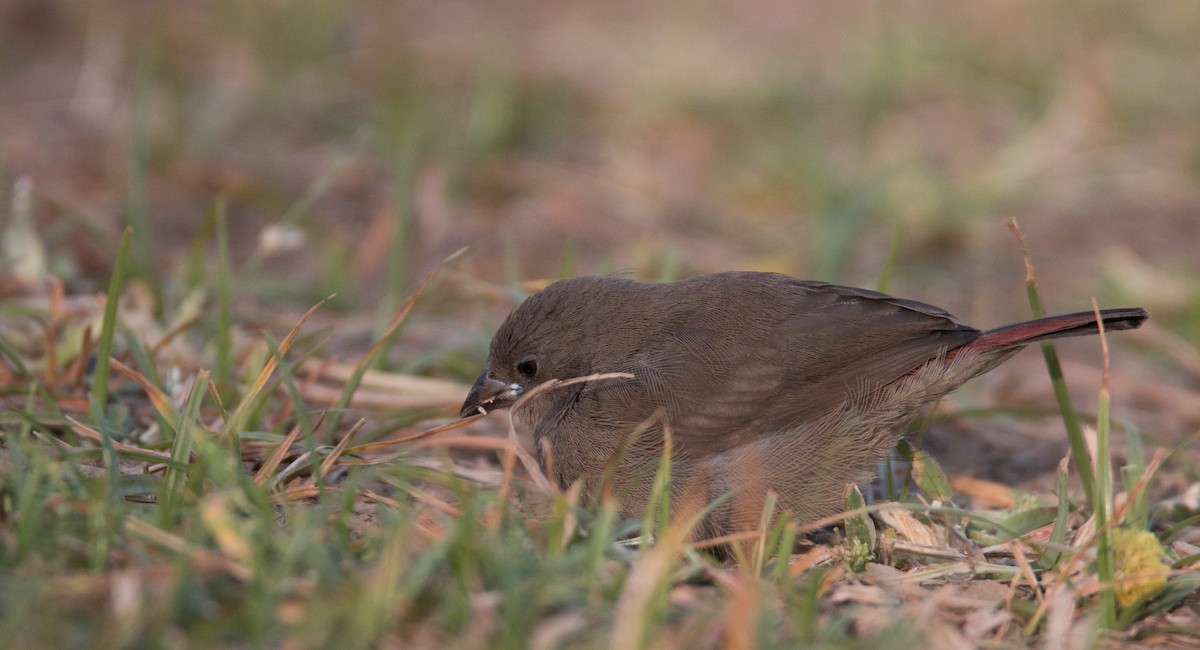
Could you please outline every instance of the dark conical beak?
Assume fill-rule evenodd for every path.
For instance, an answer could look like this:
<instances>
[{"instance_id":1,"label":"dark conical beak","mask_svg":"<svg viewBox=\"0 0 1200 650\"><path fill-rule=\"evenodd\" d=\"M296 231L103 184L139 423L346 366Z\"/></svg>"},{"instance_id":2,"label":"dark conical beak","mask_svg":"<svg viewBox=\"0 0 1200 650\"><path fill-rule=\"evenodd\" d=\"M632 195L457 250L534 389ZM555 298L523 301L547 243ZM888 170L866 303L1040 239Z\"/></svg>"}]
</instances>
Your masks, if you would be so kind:
<instances>
[{"instance_id":1,"label":"dark conical beak","mask_svg":"<svg viewBox=\"0 0 1200 650\"><path fill-rule=\"evenodd\" d=\"M490 367L485 366L483 371L472 387L460 411L460 418L510 407L524 391L524 387L517 384L506 384L489 376Z\"/></svg>"}]
</instances>

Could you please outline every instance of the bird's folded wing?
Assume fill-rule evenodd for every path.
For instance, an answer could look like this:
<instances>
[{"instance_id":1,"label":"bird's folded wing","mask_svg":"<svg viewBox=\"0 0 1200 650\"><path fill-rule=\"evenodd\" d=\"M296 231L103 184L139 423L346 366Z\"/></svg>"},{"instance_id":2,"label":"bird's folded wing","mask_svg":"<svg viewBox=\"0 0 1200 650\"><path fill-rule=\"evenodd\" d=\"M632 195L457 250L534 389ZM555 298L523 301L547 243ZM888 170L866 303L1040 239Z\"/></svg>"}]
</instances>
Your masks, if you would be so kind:
<instances>
[{"instance_id":1,"label":"bird's folded wing","mask_svg":"<svg viewBox=\"0 0 1200 650\"><path fill-rule=\"evenodd\" d=\"M827 285L790 297L795 308L782 319L769 322L748 318L736 328L717 328L694 324L671 327L637 359L630 370L640 377L647 402L665 407L670 425L682 446L696 453L715 452L735 447L756 436L791 429L817 420L840 408L851 390L868 390L894 381L945 351L977 338L979 331L958 323L942 310L872 294L864 296L851 289Z\"/></svg>"}]
</instances>

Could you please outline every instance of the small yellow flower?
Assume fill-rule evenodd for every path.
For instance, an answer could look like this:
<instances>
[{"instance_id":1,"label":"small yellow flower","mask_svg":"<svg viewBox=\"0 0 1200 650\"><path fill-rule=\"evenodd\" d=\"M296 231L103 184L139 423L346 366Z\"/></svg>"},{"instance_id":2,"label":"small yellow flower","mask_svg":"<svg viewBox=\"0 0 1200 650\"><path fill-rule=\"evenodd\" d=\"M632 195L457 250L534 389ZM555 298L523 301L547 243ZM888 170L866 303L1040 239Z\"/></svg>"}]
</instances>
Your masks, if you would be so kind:
<instances>
[{"instance_id":1,"label":"small yellow flower","mask_svg":"<svg viewBox=\"0 0 1200 650\"><path fill-rule=\"evenodd\" d=\"M1117 599L1122 607L1128 607L1144 596L1157 592L1165 583L1170 567L1162 562L1163 553L1162 548L1156 537L1148 531L1119 528L1113 531L1116 565L1115 577L1118 583L1115 590Z\"/></svg>"}]
</instances>

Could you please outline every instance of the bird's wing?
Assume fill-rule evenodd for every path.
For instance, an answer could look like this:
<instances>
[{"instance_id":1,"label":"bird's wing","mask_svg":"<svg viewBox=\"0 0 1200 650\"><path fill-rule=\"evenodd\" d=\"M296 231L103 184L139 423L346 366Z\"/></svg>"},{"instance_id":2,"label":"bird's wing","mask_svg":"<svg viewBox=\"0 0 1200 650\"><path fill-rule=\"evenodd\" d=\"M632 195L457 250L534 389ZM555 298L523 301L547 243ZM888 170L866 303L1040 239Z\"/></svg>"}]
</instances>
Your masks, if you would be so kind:
<instances>
[{"instance_id":1,"label":"bird's wing","mask_svg":"<svg viewBox=\"0 0 1200 650\"><path fill-rule=\"evenodd\" d=\"M663 406L681 446L699 454L733 448L746 440L816 421L841 407L850 392L866 390L892 382L944 351L963 345L978 336L978 330L959 324L942 309L865 290L811 282L793 281L776 287L779 308L766 310L732 300L726 308L742 311L739 319L693 316L666 329L660 338L635 359L631 371L638 375L650 402Z\"/></svg>"}]
</instances>

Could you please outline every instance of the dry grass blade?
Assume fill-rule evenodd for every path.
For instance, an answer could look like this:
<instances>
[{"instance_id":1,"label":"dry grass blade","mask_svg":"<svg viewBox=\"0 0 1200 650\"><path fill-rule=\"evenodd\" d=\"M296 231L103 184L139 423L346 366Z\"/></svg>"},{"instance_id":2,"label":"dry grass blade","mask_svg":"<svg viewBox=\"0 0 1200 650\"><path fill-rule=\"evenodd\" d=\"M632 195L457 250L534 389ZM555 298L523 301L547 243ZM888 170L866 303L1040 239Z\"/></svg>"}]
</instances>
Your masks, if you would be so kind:
<instances>
[{"instance_id":1,"label":"dry grass blade","mask_svg":"<svg viewBox=\"0 0 1200 650\"><path fill-rule=\"evenodd\" d=\"M184 425L182 414L172 405L169 397L160 389L139 372L127 366L115 358L111 358L110 363L115 369L132 379L141 386L155 409L176 432Z\"/></svg>"},{"instance_id":2,"label":"dry grass blade","mask_svg":"<svg viewBox=\"0 0 1200 650\"><path fill-rule=\"evenodd\" d=\"M65 377L64 378L64 385L72 388L76 388L82 385L95 344L92 327L90 325L83 328L80 350Z\"/></svg>"},{"instance_id":3,"label":"dry grass blade","mask_svg":"<svg viewBox=\"0 0 1200 650\"><path fill-rule=\"evenodd\" d=\"M757 540L761 533L757 530L749 530L698 540L690 543L689 547L696 549L705 549L724 546L747 542L753 542Z\"/></svg>"},{"instance_id":4,"label":"dry grass blade","mask_svg":"<svg viewBox=\"0 0 1200 650\"><path fill-rule=\"evenodd\" d=\"M404 491L416 500L453 517L462 517L462 511L458 508L421 490L408 486ZM359 493L365 497L397 509L402 509L406 506L398 500L381 495L367 488L360 488Z\"/></svg>"},{"instance_id":5,"label":"dry grass blade","mask_svg":"<svg viewBox=\"0 0 1200 650\"><path fill-rule=\"evenodd\" d=\"M896 503L880 503L844 511L797 526L796 531L797 536L814 532L833 524L838 524L849 518L896 507ZM694 548L701 549L757 540L761 532L756 530L728 534L697 541L690 544Z\"/></svg>"},{"instance_id":6,"label":"dry grass blade","mask_svg":"<svg viewBox=\"0 0 1200 650\"><path fill-rule=\"evenodd\" d=\"M416 393L420 395L448 399L453 397L460 401L470 387L458 382L421 376L368 369L361 375L361 387L404 393ZM300 366L299 371L316 379L322 379L332 382L347 382L353 378L356 367L349 364L323 359L307 359Z\"/></svg>"},{"instance_id":7,"label":"dry grass blade","mask_svg":"<svg viewBox=\"0 0 1200 650\"><path fill-rule=\"evenodd\" d=\"M220 492L209 495L199 503L199 519L225 556L240 564L251 561L253 557L253 541L241 524L241 520L234 514L235 509L230 494Z\"/></svg>"},{"instance_id":8,"label":"dry grass blade","mask_svg":"<svg viewBox=\"0 0 1200 650\"><path fill-rule=\"evenodd\" d=\"M126 529L131 533L147 541L158 545L171 551L187 557L196 563L215 564L231 577L237 580L245 582L251 579L252 573L246 565L229 557L216 554L206 549L196 547L178 536L154 526L142 520L131 517L126 520Z\"/></svg>"},{"instance_id":9,"label":"dry grass blade","mask_svg":"<svg viewBox=\"0 0 1200 650\"><path fill-rule=\"evenodd\" d=\"M590 375L563 380L550 380L540 384L524 394L510 407L508 417L508 431L510 439L516 447L516 452L527 472L541 490L551 491L551 483L542 471L535 459L520 445L516 431L515 414L521 407L532 399L549 391L568 386L591 381L599 381L611 379L632 379L634 375L627 373L599 373Z\"/></svg>"},{"instance_id":10,"label":"dry grass blade","mask_svg":"<svg viewBox=\"0 0 1200 650\"><path fill-rule=\"evenodd\" d=\"M284 457L301 433L301 424L296 424L285 438L272 452L264 461L261 467L255 475L253 480L256 485L263 485L276 470Z\"/></svg>"},{"instance_id":11,"label":"dry grass blade","mask_svg":"<svg viewBox=\"0 0 1200 650\"><path fill-rule=\"evenodd\" d=\"M503 523L503 518L508 501L517 454L516 450L520 448L519 444L508 444L502 457L501 468L501 481L497 495L497 502L502 506L492 511L494 515L489 522L490 529L494 532L499 531ZM510 443L515 442L509 438Z\"/></svg>"},{"instance_id":12,"label":"dry grass blade","mask_svg":"<svg viewBox=\"0 0 1200 650\"><path fill-rule=\"evenodd\" d=\"M466 386L455 394L407 394L378 389L370 390L360 386L350 397L349 401L345 401L344 388L308 382L298 386L298 392L305 402L315 406L330 406L349 409L396 411L433 408L444 410L458 407L467 391Z\"/></svg>"},{"instance_id":13,"label":"dry grass blade","mask_svg":"<svg viewBox=\"0 0 1200 650\"><path fill-rule=\"evenodd\" d=\"M439 447L452 447L477 450L508 452L517 453L515 448L520 449L520 444L508 438L486 437L464 435L442 436L435 439L423 439L411 448L418 450ZM407 452L398 452L382 456L367 458L356 457L352 459L347 457L351 455L357 455L364 449L378 447L380 443L370 443L366 445L349 448L343 454L337 465L342 466L359 466L376 465L388 462L404 456Z\"/></svg>"},{"instance_id":14,"label":"dry grass blade","mask_svg":"<svg viewBox=\"0 0 1200 650\"><path fill-rule=\"evenodd\" d=\"M241 401L226 421L221 431L222 437L230 437L237 434L243 427L257 403L257 399L278 365L278 359L285 355L295 340L304 324L313 313L334 296L329 296L308 309L279 345L277 355L272 355L267 361L255 381L242 397Z\"/></svg>"},{"instance_id":15,"label":"dry grass blade","mask_svg":"<svg viewBox=\"0 0 1200 650\"><path fill-rule=\"evenodd\" d=\"M326 459L324 459L321 465L320 472L322 476L326 476L347 448L351 440L354 436L366 423L365 419L360 419L345 435L338 443Z\"/></svg>"},{"instance_id":16,"label":"dry grass blade","mask_svg":"<svg viewBox=\"0 0 1200 650\"><path fill-rule=\"evenodd\" d=\"M755 619L761 606L762 588L755 574L740 571L735 574L734 580L727 581L726 587L731 595L726 610L722 634L724 646L727 650L748 650L759 647L757 636L757 626L746 623Z\"/></svg>"},{"instance_id":17,"label":"dry grass blade","mask_svg":"<svg viewBox=\"0 0 1200 650\"><path fill-rule=\"evenodd\" d=\"M1057 650L1068 647L1068 637L1076 609L1076 601L1066 584L1057 584L1050 592L1049 596L1039 608L1026 630L1027 637L1032 634L1037 623L1041 618L1043 609L1046 613L1046 625L1042 640L1042 647L1048 650Z\"/></svg>"},{"instance_id":18,"label":"dry grass blade","mask_svg":"<svg viewBox=\"0 0 1200 650\"><path fill-rule=\"evenodd\" d=\"M330 486L319 487L308 484L291 484L275 497L277 501L295 501L316 498L319 494L333 492L337 489Z\"/></svg>"},{"instance_id":19,"label":"dry grass blade","mask_svg":"<svg viewBox=\"0 0 1200 650\"><path fill-rule=\"evenodd\" d=\"M456 420L425 430L388 440L362 444L352 448L349 452L357 454L380 449L384 449L423 439L438 434L465 427L486 416L479 414Z\"/></svg>"},{"instance_id":20,"label":"dry grass blade","mask_svg":"<svg viewBox=\"0 0 1200 650\"><path fill-rule=\"evenodd\" d=\"M172 459L169 453L131 445L113 440L112 444L116 450L143 457L150 457L168 462ZM76 434L99 443L103 441L103 436L99 431L83 423L71 416L67 416L67 420L71 423L72 429Z\"/></svg>"},{"instance_id":21,"label":"dry grass blade","mask_svg":"<svg viewBox=\"0 0 1200 650\"><path fill-rule=\"evenodd\" d=\"M1140 477L1128 491L1127 497L1115 510L1113 517L1116 522L1124 522L1126 512L1146 490L1158 471L1169 455L1165 449L1160 447L1156 449L1151 459L1146 465Z\"/></svg>"},{"instance_id":22,"label":"dry grass blade","mask_svg":"<svg viewBox=\"0 0 1200 650\"><path fill-rule=\"evenodd\" d=\"M189 317L178 323L167 332L155 343L150 348L151 357L157 356L160 351L168 345L181 334L200 321L204 314L197 313Z\"/></svg>"},{"instance_id":23,"label":"dry grass blade","mask_svg":"<svg viewBox=\"0 0 1200 650\"><path fill-rule=\"evenodd\" d=\"M878 515L882 521L893 528L905 539L916 544L931 548L939 547L939 539L928 526L918 520L909 510L898 508L886 508L878 511Z\"/></svg>"},{"instance_id":24,"label":"dry grass blade","mask_svg":"<svg viewBox=\"0 0 1200 650\"><path fill-rule=\"evenodd\" d=\"M704 504L695 502L695 498L682 502L671 522L664 530L660 530L658 539L630 570L627 580L616 603L615 623L609 647L616 649L638 648L646 646L650 616L678 555L691 531L695 513L702 511Z\"/></svg>"},{"instance_id":25,"label":"dry grass blade","mask_svg":"<svg viewBox=\"0 0 1200 650\"><path fill-rule=\"evenodd\" d=\"M1021 573L1014 576L1011 582L1010 591L1010 601L1019 583L1019 579L1023 578L1033 592L1037 601L1041 604L1045 604L1045 598L1039 582L1035 576L1033 568L1028 560L1021 543L1014 540L1009 543L1009 549Z\"/></svg>"},{"instance_id":26,"label":"dry grass blade","mask_svg":"<svg viewBox=\"0 0 1200 650\"><path fill-rule=\"evenodd\" d=\"M788 571L788 575L793 579L797 578L809 569L832 556L829 548L825 546L817 546L798 556L793 556Z\"/></svg>"},{"instance_id":27,"label":"dry grass blade","mask_svg":"<svg viewBox=\"0 0 1200 650\"><path fill-rule=\"evenodd\" d=\"M507 452L513 449L514 445L519 447L519 444L507 438L491 437L484 437L462 435L458 436L446 436L431 440L422 441L416 448L421 449L442 446L447 446L479 450L502 451Z\"/></svg>"}]
</instances>

